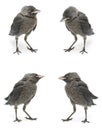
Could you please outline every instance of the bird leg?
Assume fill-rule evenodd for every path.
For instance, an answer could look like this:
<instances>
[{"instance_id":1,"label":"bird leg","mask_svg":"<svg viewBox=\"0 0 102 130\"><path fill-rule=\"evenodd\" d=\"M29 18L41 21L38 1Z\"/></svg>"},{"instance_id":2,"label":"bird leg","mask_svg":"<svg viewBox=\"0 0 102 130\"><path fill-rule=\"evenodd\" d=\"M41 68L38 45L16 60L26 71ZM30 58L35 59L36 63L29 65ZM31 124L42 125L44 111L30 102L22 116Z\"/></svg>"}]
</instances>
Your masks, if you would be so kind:
<instances>
[{"instance_id":1,"label":"bird leg","mask_svg":"<svg viewBox=\"0 0 102 130\"><path fill-rule=\"evenodd\" d=\"M85 119L81 122L86 123L86 122L89 123L89 121L87 121L87 107L84 107L85 113Z\"/></svg>"},{"instance_id":2,"label":"bird leg","mask_svg":"<svg viewBox=\"0 0 102 130\"><path fill-rule=\"evenodd\" d=\"M14 121L15 123L16 121L19 122L22 120L18 119L17 114L17 106L14 107L15 111L15 115L16 117Z\"/></svg>"},{"instance_id":3,"label":"bird leg","mask_svg":"<svg viewBox=\"0 0 102 130\"><path fill-rule=\"evenodd\" d=\"M19 51L18 44L18 37L14 38L16 39L16 50L13 54L17 53L19 55L20 52L21 54L21 51Z\"/></svg>"},{"instance_id":4,"label":"bird leg","mask_svg":"<svg viewBox=\"0 0 102 130\"><path fill-rule=\"evenodd\" d=\"M83 53L87 53L87 51L85 50L86 38L85 36L84 38L84 46L82 50L79 52L83 54Z\"/></svg>"},{"instance_id":5,"label":"bird leg","mask_svg":"<svg viewBox=\"0 0 102 130\"><path fill-rule=\"evenodd\" d=\"M23 111L27 114L28 118L27 116L26 119L33 120L37 120L37 118L33 118L27 113L25 109L26 109L26 104L24 104L23 109Z\"/></svg>"},{"instance_id":6,"label":"bird leg","mask_svg":"<svg viewBox=\"0 0 102 130\"><path fill-rule=\"evenodd\" d=\"M77 36L76 35L72 33L74 36L75 40L71 46L67 49L64 49L65 53L66 52L68 51L69 52L74 49L73 45L75 44L77 40Z\"/></svg>"},{"instance_id":7,"label":"bird leg","mask_svg":"<svg viewBox=\"0 0 102 130\"><path fill-rule=\"evenodd\" d=\"M76 107L74 103L73 105L73 111L67 119L62 119L62 121L69 121L73 119L74 118L70 118L76 111Z\"/></svg>"},{"instance_id":8,"label":"bird leg","mask_svg":"<svg viewBox=\"0 0 102 130\"><path fill-rule=\"evenodd\" d=\"M30 45L27 40L27 38L29 34L26 34L24 38L25 41L29 47L26 48L28 49L32 52L36 52L37 50L38 49L33 49Z\"/></svg>"}]
</instances>

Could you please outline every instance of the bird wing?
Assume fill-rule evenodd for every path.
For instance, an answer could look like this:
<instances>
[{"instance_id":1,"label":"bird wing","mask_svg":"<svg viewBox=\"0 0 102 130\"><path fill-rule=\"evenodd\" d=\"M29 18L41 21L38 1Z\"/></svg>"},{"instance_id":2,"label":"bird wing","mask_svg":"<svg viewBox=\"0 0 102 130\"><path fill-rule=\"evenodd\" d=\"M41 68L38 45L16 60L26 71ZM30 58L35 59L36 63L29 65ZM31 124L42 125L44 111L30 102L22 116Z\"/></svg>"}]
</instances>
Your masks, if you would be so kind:
<instances>
[{"instance_id":1,"label":"bird wing","mask_svg":"<svg viewBox=\"0 0 102 130\"><path fill-rule=\"evenodd\" d=\"M33 29L33 32L36 28L37 24L36 24Z\"/></svg>"},{"instance_id":2,"label":"bird wing","mask_svg":"<svg viewBox=\"0 0 102 130\"><path fill-rule=\"evenodd\" d=\"M24 85L24 81L21 80L15 84L14 87L15 88L20 87Z\"/></svg>"},{"instance_id":3,"label":"bird wing","mask_svg":"<svg viewBox=\"0 0 102 130\"><path fill-rule=\"evenodd\" d=\"M10 105L14 104L14 103L19 97L20 96L24 86L24 83L20 82L16 83L13 90L6 99L5 97L5 99L9 101L5 104L12 104Z\"/></svg>"},{"instance_id":4,"label":"bird wing","mask_svg":"<svg viewBox=\"0 0 102 130\"><path fill-rule=\"evenodd\" d=\"M87 17L84 13L80 12L79 13L78 17L79 19L80 25L84 34L89 35L95 34L94 33L89 22Z\"/></svg>"},{"instance_id":5,"label":"bird wing","mask_svg":"<svg viewBox=\"0 0 102 130\"><path fill-rule=\"evenodd\" d=\"M88 87L86 83L81 80L79 81L78 82L78 86L82 86L88 89Z\"/></svg>"},{"instance_id":6,"label":"bird wing","mask_svg":"<svg viewBox=\"0 0 102 130\"><path fill-rule=\"evenodd\" d=\"M9 35L12 35L13 36L18 34L21 26L23 22L23 21L22 17L18 14L14 19L12 25L11 24L11 29Z\"/></svg>"},{"instance_id":7,"label":"bird wing","mask_svg":"<svg viewBox=\"0 0 102 130\"><path fill-rule=\"evenodd\" d=\"M88 88L87 84L82 81L78 82L78 87L80 88L81 92L86 93L93 99L97 99L98 97L92 94L88 89Z\"/></svg>"},{"instance_id":8,"label":"bird wing","mask_svg":"<svg viewBox=\"0 0 102 130\"><path fill-rule=\"evenodd\" d=\"M95 105L92 99L96 99L97 97L92 94L88 89L88 88L81 85L80 87L79 85L79 91L82 96L83 94L83 96L87 102L87 105L91 106L89 105Z\"/></svg>"}]
</instances>

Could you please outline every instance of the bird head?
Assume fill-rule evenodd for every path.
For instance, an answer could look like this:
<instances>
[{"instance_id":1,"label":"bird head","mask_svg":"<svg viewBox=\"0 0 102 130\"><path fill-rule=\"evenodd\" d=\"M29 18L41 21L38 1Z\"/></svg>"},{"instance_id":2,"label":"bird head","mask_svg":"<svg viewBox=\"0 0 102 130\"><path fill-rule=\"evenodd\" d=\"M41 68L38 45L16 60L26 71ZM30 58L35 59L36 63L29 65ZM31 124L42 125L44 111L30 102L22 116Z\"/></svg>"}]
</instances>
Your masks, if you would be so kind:
<instances>
[{"instance_id":1,"label":"bird head","mask_svg":"<svg viewBox=\"0 0 102 130\"><path fill-rule=\"evenodd\" d=\"M24 78L26 81L30 81L34 83L37 83L40 79L44 77L44 76L36 74L37 73L27 73L29 74L25 74Z\"/></svg>"},{"instance_id":2,"label":"bird head","mask_svg":"<svg viewBox=\"0 0 102 130\"><path fill-rule=\"evenodd\" d=\"M61 20L61 22L64 21L68 20L72 20L74 18L78 16L78 10L74 7L71 6L65 10L63 14L63 16Z\"/></svg>"},{"instance_id":3,"label":"bird head","mask_svg":"<svg viewBox=\"0 0 102 130\"><path fill-rule=\"evenodd\" d=\"M24 6L21 10L21 14L25 16L32 17L34 17L36 14L40 12L41 11L32 6Z\"/></svg>"},{"instance_id":4,"label":"bird head","mask_svg":"<svg viewBox=\"0 0 102 130\"><path fill-rule=\"evenodd\" d=\"M74 80L81 80L79 76L76 72L71 72L73 73L68 73L63 76L59 77L59 79L65 81L66 83L70 82Z\"/></svg>"}]
</instances>

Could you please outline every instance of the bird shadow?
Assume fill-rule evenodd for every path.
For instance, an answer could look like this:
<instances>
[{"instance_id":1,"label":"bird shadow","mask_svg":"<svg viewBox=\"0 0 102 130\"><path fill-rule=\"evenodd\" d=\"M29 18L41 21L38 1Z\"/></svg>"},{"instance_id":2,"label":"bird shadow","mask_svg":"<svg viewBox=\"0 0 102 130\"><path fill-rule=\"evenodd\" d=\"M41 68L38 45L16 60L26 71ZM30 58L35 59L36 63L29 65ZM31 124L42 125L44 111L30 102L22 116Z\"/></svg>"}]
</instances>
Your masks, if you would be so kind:
<instances>
[{"instance_id":1,"label":"bird shadow","mask_svg":"<svg viewBox=\"0 0 102 130\"><path fill-rule=\"evenodd\" d=\"M23 53L29 53L30 51L26 48L28 47L26 43L24 42L26 41L23 41L19 40L18 47L22 54ZM10 42L12 46L13 54L16 50L16 40L10 40Z\"/></svg>"}]
</instances>

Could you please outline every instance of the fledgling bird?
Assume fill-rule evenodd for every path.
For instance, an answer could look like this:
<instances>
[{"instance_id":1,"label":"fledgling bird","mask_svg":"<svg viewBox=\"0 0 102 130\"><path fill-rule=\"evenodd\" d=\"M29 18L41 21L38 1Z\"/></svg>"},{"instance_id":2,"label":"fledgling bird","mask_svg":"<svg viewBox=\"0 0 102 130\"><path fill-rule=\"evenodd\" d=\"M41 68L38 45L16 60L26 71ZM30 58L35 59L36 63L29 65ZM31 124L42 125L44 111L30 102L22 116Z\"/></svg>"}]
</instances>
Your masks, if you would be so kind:
<instances>
[{"instance_id":1,"label":"fledgling bird","mask_svg":"<svg viewBox=\"0 0 102 130\"><path fill-rule=\"evenodd\" d=\"M82 36L84 40L84 44L83 48L80 52L83 54L84 52L87 53L85 49L86 41L87 36L93 35L94 34L93 29L92 29L87 17L85 14L79 11L75 7L71 6L65 10L63 14L63 16L61 20L61 21L65 21L65 25L68 30L69 31L71 32L75 39L75 41L73 43L68 49L64 49L66 53L67 51L69 52L74 49L73 45L76 43L77 39L77 35L78 35Z\"/></svg>"},{"instance_id":2,"label":"fledgling bird","mask_svg":"<svg viewBox=\"0 0 102 130\"><path fill-rule=\"evenodd\" d=\"M97 97L90 92L86 83L83 82L77 73L73 72L74 73L68 73L65 75L59 78L60 79L66 82L65 89L66 93L70 100L73 106L73 112L69 115L67 119L62 119L63 121L67 121L72 120L71 116L76 112L76 104L83 106L85 111L85 119L81 122L85 122L83 123L88 122L89 124L89 121L87 119L87 112L88 106L95 105L93 101L93 99L97 99L99 97Z\"/></svg>"},{"instance_id":3,"label":"fledgling bird","mask_svg":"<svg viewBox=\"0 0 102 130\"><path fill-rule=\"evenodd\" d=\"M32 118L26 111L26 107L31 100L35 95L37 90L37 86L36 84L40 79L44 77L44 76L39 75L34 73L27 73L29 74L25 74L23 78L15 84L13 89L12 92L8 95L9 96L4 99L7 100L6 105L14 105L15 113L15 120L13 121L17 121L19 122L22 120L18 119L17 114L17 109L18 105L23 104L24 104L23 109L23 111L27 114L28 118L27 116L26 119L35 120L38 118Z\"/></svg>"},{"instance_id":4,"label":"fledgling bird","mask_svg":"<svg viewBox=\"0 0 102 130\"><path fill-rule=\"evenodd\" d=\"M33 49L29 43L28 44L27 38L30 33L35 30L35 29L37 25L37 20L36 16L38 12L39 13L41 11L32 6L24 6L21 10L21 12L17 14L17 16L15 17L11 26L11 31L10 29L9 35L14 36L15 36L16 42L16 51L13 53L19 53L17 54L21 53L21 52L18 47L18 40L19 36L23 35L21 34L25 34L25 35L24 39L28 46L27 49L28 49L32 52L36 52L37 50L38 49Z\"/></svg>"}]
</instances>

